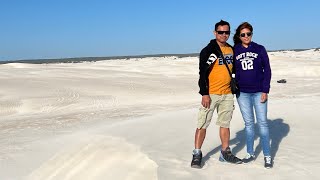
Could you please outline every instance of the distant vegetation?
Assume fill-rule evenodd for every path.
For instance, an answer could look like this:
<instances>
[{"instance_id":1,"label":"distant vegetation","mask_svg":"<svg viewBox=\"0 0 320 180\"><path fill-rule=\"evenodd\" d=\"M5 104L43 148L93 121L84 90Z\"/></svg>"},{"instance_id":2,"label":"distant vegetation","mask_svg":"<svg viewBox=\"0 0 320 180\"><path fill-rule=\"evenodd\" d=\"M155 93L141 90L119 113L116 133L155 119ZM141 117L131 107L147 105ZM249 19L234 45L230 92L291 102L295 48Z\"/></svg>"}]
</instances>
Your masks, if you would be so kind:
<instances>
[{"instance_id":1,"label":"distant vegetation","mask_svg":"<svg viewBox=\"0 0 320 180\"><path fill-rule=\"evenodd\" d=\"M82 57L70 58L50 59L32 59L20 60L4 61L0 61L0 64L15 63L22 63L41 64L60 63L72 63L91 62L106 60L121 59L127 60L131 58L136 58L155 57L169 57L167 56L180 58L187 57L198 57L200 53L191 53L189 54L164 54L146 55L126 56L118 56L98 57ZM268 52L290 51L298 51L296 52L308 50L310 49L284 49L282 50L268 50ZM320 48L315 48L314 51L320 51Z\"/></svg>"},{"instance_id":2,"label":"distant vegetation","mask_svg":"<svg viewBox=\"0 0 320 180\"><path fill-rule=\"evenodd\" d=\"M189 57L195 57L199 55L198 53L192 53L190 54L165 54L147 55L127 56L120 56L100 57L86 57L70 58L50 59L32 59L20 60L4 61L0 61L0 64L15 63L21 63L40 64L60 63L73 63L88 62L92 62L105 60L122 59L128 60L128 59L132 58L136 58L155 57L160 57L173 56L178 58Z\"/></svg>"},{"instance_id":3,"label":"distant vegetation","mask_svg":"<svg viewBox=\"0 0 320 180\"><path fill-rule=\"evenodd\" d=\"M275 50L271 50L269 51L268 49L268 52L272 52L287 51L294 51L298 52L312 49L315 49L315 51L319 51L320 48L311 48L307 49L287 49Z\"/></svg>"}]
</instances>

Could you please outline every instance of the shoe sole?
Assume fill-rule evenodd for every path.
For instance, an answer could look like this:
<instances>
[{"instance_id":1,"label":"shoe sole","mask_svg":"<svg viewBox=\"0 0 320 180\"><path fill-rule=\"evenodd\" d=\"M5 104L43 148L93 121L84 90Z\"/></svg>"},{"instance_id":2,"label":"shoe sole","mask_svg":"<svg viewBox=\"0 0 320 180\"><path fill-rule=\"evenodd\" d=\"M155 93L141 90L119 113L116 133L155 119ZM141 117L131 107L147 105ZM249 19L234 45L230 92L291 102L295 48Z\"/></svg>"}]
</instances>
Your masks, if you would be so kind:
<instances>
[{"instance_id":1,"label":"shoe sole","mask_svg":"<svg viewBox=\"0 0 320 180\"><path fill-rule=\"evenodd\" d=\"M191 165L191 168L201 169L201 166L197 165Z\"/></svg>"},{"instance_id":2,"label":"shoe sole","mask_svg":"<svg viewBox=\"0 0 320 180\"><path fill-rule=\"evenodd\" d=\"M226 161L224 158L220 157L219 158L220 163L221 162L225 162L233 164L241 164L244 162L241 161L233 163L235 162L232 162Z\"/></svg>"},{"instance_id":3,"label":"shoe sole","mask_svg":"<svg viewBox=\"0 0 320 180\"><path fill-rule=\"evenodd\" d=\"M256 160L253 160L246 162L242 160L243 164L249 164L254 162Z\"/></svg>"}]
</instances>

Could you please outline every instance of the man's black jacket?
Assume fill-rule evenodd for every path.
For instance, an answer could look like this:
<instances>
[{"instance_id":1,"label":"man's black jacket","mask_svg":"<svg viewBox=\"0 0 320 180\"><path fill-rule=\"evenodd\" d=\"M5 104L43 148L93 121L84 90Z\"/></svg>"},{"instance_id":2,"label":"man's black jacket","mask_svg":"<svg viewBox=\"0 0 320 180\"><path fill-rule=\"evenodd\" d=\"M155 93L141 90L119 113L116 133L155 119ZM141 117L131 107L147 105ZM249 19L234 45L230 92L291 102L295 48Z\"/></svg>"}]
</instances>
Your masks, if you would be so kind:
<instances>
[{"instance_id":1,"label":"man's black jacket","mask_svg":"<svg viewBox=\"0 0 320 180\"><path fill-rule=\"evenodd\" d=\"M200 89L199 93L202 95L209 95L209 82L208 77L212 69L213 65L213 61L218 58L221 58L221 55L222 53L220 48L216 41L216 39L214 39L210 41L210 42L206 47L201 50L199 60L199 79L198 84ZM232 49L232 46L227 43L227 46L230 46ZM232 70L233 72L235 71L233 70Z\"/></svg>"}]
</instances>

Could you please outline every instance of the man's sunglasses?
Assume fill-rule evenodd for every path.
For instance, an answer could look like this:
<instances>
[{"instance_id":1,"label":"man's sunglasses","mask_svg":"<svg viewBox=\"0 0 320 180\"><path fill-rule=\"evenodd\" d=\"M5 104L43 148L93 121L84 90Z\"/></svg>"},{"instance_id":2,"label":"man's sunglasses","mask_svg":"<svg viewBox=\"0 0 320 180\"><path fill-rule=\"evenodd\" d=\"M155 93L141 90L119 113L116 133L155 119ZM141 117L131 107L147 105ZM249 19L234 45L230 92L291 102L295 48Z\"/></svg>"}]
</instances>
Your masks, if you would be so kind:
<instances>
[{"instance_id":1,"label":"man's sunglasses","mask_svg":"<svg viewBox=\"0 0 320 180\"><path fill-rule=\"evenodd\" d=\"M242 33L241 32L240 37L245 37L247 34L248 37L252 36L252 32L248 32L246 33Z\"/></svg>"},{"instance_id":2,"label":"man's sunglasses","mask_svg":"<svg viewBox=\"0 0 320 180\"><path fill-rule=\"evenodd\" d=\"M226 34L226 35L230 35L230 31L216 31L219 35Z\"/></svg>"}]
</instances>

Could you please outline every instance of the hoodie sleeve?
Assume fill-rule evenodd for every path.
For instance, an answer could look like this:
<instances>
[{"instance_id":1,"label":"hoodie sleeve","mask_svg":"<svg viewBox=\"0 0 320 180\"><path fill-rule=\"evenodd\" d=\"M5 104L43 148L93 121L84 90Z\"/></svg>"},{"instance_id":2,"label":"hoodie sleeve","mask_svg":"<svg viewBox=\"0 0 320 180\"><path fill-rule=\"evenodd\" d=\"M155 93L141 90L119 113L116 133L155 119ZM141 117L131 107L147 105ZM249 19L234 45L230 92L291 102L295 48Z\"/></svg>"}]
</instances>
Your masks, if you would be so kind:
<instances>
[{"instance_id":1,"label":"hoodie sleeve","mask_svg":"<svg viewBox=\"0 0 320 180\"><path fill-rule=\"evenodd\" d=\"M233 54L233 59L232 63L233 67L232 65L232 69L231 73L234 74L236 73L235 60L235 48L230 45L228 45L232 48Z\"/></svg>"},{"instance_id":2,"label":"hoodie sleeve","mask_svg":"<svg viewBox=\"0 0 320 180\"><path fill-rule=\"evenodd\" d=\"M236 55L239 55L235 53L238 52L238 47L239 46L235 45L233 51L234 49L233 64L233 73L235 74L235 78L238 83L240 79L240 69L241 68L237 67L236 59Z\"/></svg>"},{"instance_id":3,"label":"hoodie sleeve","mask_svg":"<svg viewBox=\"0 0 320 180\"><path fill-rule=\"evenodd\" d=\"M269 93L270 88L271 74L271 69L268 55L266 49L262 46L261 52L262 58L262 66L264 67L262 67L264 71L264 76L263 83L262 92L267 93Z\"/></svg>"},{"instance_id":4,"label":"hoodie sleeve","mask_svg":"<svg viewBox=\"0 0 320 180\"><path fill-rule=\"evenodd\" d=\"M199 93L202 95L209 95L209 91L207 85L206 67L207 66L206 63L208 56L207 49L205 46L200 53L199 60L199 79L198 84L200 89Z\"/></svg>"}]
</instances>

